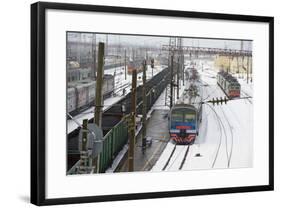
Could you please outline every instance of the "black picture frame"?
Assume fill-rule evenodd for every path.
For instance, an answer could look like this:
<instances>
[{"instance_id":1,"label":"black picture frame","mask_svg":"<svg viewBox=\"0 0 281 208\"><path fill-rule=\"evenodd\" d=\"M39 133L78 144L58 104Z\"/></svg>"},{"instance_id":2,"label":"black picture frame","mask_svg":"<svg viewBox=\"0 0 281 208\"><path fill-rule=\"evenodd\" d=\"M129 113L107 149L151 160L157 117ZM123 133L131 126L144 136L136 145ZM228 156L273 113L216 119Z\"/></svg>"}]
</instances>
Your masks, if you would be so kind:
<instances>
[{"instance_id":1,"label":"black picture frame","mask_svg":"<svg viewBox=\"0 0 281 208\"><path fill-rule=\"evenodd\" d=\"M38 205L68 204L77 203L95 202L138 199L156 198L171 197L229 193L263 191L274 190L274 68L274 17L257 16L210 13L194 12L140 8L101 6L77 4L54 3L44 2L39 2L31 5L31 203ZM218 20L229 20L253 22L261 22L269 24L269 99L269 151L269 184L262 186L252 186L228 188L221 188L194 190L176 191L169 191L146 193L95 196L64 198L46 199L46 195L45 191L46 187L45 163L46 155L45 157L46 132L45 128L46 108L46 98L45 92L46 88L45 77L45 45L46 33L45 29L46 23L46 9L54 9L74 11L103 12L127 14L148 15L188 18L213 19Z\"/></svg>"}]
</instances>

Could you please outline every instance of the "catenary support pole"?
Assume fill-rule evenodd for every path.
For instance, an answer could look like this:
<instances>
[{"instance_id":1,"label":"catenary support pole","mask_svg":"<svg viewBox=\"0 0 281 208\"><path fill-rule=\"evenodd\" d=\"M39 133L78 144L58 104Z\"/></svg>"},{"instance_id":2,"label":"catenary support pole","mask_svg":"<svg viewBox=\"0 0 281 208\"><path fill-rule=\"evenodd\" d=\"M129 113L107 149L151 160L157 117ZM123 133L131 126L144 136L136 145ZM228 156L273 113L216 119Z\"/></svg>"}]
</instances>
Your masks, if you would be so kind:
<instances>
[{"instance_id":1,"label":"catenary support pole","mask_svg":"<svg viewBox=\"0 0 281 208\"><path fill-rule=\"evenodd\" d=\"M147 120L146 116L147 112L147 104L146 87L146 77L147 63L147 59L143 61L143 79L142 96L143 100L142 111L142 152L144 153L146 149L146 124Z\"/></svg>"},{"instance_id":2,"label":"catenary support pole","mask_svg":"<svg viewBox=\"0 0 281 208\"><path fill-rule=\"evenodd\" d=\"M126 62L126 50L125 48L125 52L124 63L124 68L125 80L127 80L127 75Z\"/></svg>"},{"instance_id":3,"label":"catenary support pole","mask_svg":"<svg viewBox=\"0 0 281 208\"><path fill-rule=\"evenodd\" d=\"M170 108L172 108L173 104L173 90L174 92L173 85L174 85L173 80L174 71L173 70L173 53L171 56L170 66L171 70L170 83Z\"/></svg>"},{"instance_id":4,"label":"catenary support pole","mask_svg":"<svg viewBox=\"0 0 281 208\"><path fill-rule=\"evenodd\" d=\"M177 99L179 99L179 88L180 86L179 81L180 83L179 74L179 69L180 65L179 61L180 63L180 59L178 56L177 67Z\"/></svg>"},{"instance_id":5,"label":"catenary support pole","mask_svg":"<svg viewBox=\"0 0 281 208\"><path fill-rule=\"evenodd\" d=\"M249 55L247 58L247 70L246 68L247 72L246 70L247 74L247 83L248 85L249 77Z\"/></svg>"},{"instance_id":6,"label":"catenary support pole","mask_svg":"<svg viewBox=\"0 0 281 208\"><path fill-rule=\"evenodd\" d=\"M103 99L102 91L103 81L104 63L104 48L105 46L103 42L99 42L98 49L98 67L97 71L96 88L95 108L94 122L101 128L102 126L102 117ZM99 156L96 159L95 157L93 163L96 167L95 170L98 174L99 170Z\"/></svg>"},{"instance_id":7,"label":"catenary support pole","mask_svg":"<svg viewBox=\"0 0 281 208\"><path fill-rule=\"evenodd\" d=\"M136 70L133 70L132 75L132 80L131 99L131 115L129 121L129 140L128 159L128 171L130 172L134 171L134 156L135 138L135 126L136 118L135 120L136 114L136 90L137 78L137 74Z\"/></svg>"}]
</instances>

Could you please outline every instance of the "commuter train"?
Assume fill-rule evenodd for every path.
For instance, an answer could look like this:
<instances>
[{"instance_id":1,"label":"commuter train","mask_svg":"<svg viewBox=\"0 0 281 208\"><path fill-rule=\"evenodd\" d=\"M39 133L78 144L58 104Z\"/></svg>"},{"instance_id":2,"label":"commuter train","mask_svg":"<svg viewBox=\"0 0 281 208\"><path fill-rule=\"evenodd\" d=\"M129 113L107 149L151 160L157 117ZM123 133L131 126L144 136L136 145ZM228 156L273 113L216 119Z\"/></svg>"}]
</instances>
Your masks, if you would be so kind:
<instances>
[{"instance_id":1,"label":"commuter train","mask_svg":"<svg viewBox=\"0 0 281 208\"><path fill-rule=\"evenodd\" d=\"M241 86L235 77L234 77L230 74L224 71L221 71L217 73L217 82L220 87L224 92L227 96L227 97L231 99L233 98L240 97L240 94Z\"/></svg>"},{"instance_id":2,"label":"commuter train","mask_svg":"<svg viewBox=\"0 0 281 208\"><path fill-rule=\"evenodd\" d=\"M201 89L199 84L193 82L186 91L187 96L181 102L176 104L171 108L169 118L169 123L170 139L175 143L179 145L190 145L194 143L196 138L199 134L199 129L202 119L202 98L200 94ZM188 102L186 103L183 102Z\"/></svg>"},{"instance_id":3,"label":"commuter train","mask_svg":"<svg viewBox=\"0 0 281 208\"><path fill-rule=\"evenodd\" d=\"M71 114L72 115L74 115L94 104L95 99L96 85L96 81L90 80L79 80L81 81L72 82L68 83L67 96L67 112ZM103 90L103 97L105 98L111 96L114 90L114 76L106 74L104 76L102 92Z\"/></svg>"}]
</instances>

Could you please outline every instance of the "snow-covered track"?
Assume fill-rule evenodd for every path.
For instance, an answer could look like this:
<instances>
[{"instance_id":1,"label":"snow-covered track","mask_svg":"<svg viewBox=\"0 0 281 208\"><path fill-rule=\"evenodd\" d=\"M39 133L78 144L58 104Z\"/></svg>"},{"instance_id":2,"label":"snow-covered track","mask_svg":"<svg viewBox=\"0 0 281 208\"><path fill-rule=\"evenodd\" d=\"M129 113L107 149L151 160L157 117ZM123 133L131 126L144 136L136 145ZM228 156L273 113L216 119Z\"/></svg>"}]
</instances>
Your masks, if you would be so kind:
<instances>
[{"instance_id":1,"label":"snow-covered track","mask_svg":"<svg viewBox=\"0 0 281 208\"><path fill-rule=\"evenodd\" d=\"M167 161L162 169L164 171L167 167L169 164L172 157L173 156L176 149L177 145L174 145L174 147L170 155L171 156L169 156Z\"/></svg>"},{"instance_id":2,"label":"snow-covered track","mask_svg":"<svg viewBox=\"0 0 281 208\"><path fill-rule=\"evenodd\" d=\"M214 168L216 161L218 157L218 153L219 153L222 141L222 135L223 137L222 133L223 135L222 131L222 127L220 119L217 113L214 108L214 107L209 104L207 104L214 113L217 122L220 130L220 136L218 145L216 150L215 157L212 164L212 168Z\"/></svg>"},{"instance_id":3,"label":"snow-covered track","mask_svg":"<svg viewBox=\"0 0 281 208\"><path fill-rule=\"evenodd\" d=\"M179 170L181 170L183 166L184 165L189 151L190 147L190 145L188 145L188 148L187 148L184 156L180 165Z\"/></svg>"},{"instance_id":4,"label":"snow-covered track","mask_svg":"<svg viewBox=\"0 0 281 208\"><path fill-rule=\"evenodd\" d=\"M227 117L225 112L224 111L222 107L221 106L221 110L225 119L227 122L230 132L231 136L231 140L230 153L228 155L228 162L227 166L229 169L231 160L233 149L233 140L234 142L233 138L234 139L232 127L230 124L228 117Z\"/></svg>"},{"instance_id":5,"label":"snow-covered track","mask_svg":"<svg viewBox=\"0 0 281 208\"><path fill-rule=\"evenodd\" d=\"M179 168L183 162L185 156L185 152L186 153L189 146L187 145L177 145L177 149L175 151L174 155L172 156L170 164L167 166L166 170L179 170Z\"/></svg>"},{"instance_id":6,"label":"snow-covered track","mask_svg":"<svg viewBox=\"0 0 281 208\"><path fill-rule=\"evenodd\" d=\"M250 95L244 91L241 90L241 94L246 97L247 97L247 101L251 104L252 104L252 100L250 99L252 99Z\"/></svg>"}]
</instances>

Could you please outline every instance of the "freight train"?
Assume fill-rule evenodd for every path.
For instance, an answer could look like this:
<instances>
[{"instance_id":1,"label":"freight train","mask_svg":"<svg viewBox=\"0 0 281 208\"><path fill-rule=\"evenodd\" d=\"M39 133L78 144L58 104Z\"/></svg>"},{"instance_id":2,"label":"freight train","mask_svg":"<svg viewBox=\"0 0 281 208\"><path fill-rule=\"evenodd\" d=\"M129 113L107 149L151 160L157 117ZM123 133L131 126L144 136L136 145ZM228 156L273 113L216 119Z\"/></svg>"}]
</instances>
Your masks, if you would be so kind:
<instances>
[{"instance_id":1,"label":"freight train","mask_svg":"<svg viewBox=\"0 0 281 208\"><path fill-rule=\"evenodd\" d=\"M85 109L94 104L95 99L96 85L96 81L85 79L86 80L81 80L73 82L69 82L68 84L67 93L67 112L71 114L71 115L75 115ZM103 97L106 98L111 96L114 90L114 76L106 74L104 75L102 93L103 91Z\"/></svg>"},{"instance_id":2,"label":"freight train","mask_svg":"<svg viewBox=\"0 0 281 208\"><path fill-rule=\"evenodd\" d=\"M103 129L104 133L103 144L103 150L100 155L100 159L99 168L100 173L104 173L109 168L116 157L123 148L128 142L128 124L126 119L121 119L123 118L117 115L120 114L120 106L126 106L125 109L126 109L125 114L129 114L131 112L130 105L131 95L130 91L124 98L120 99L117 103L106 110L103 114L103 120L106 124ZM151 109L153 105L157 100L164 90L169 82L170 72L169 68L164 68L162 71L155 75L152 79L148 80L146 86L147 92L152 92L148 94L147 104L147 112ZM80 153L78 150L78 146L75 137L77 137L79 132L79 128L68 135L68 152L69 150L67 164L68 170L67 174L76 174L78 169L77 162L80 158ZM137 86L137 111L141 112L142 94L142 86Z\"/></svg>"},{"instance_id":3,"label":"freight train","mask_svg":"<svg viewBox=\"0 0 281 208\"><path fill-rule=\"evenodd\" d=\"M240 97L241 86L235 77L234 77L230 74L224 71L221 71L217 73L217 83L229 99Z\"/></svg>"}]
</instances>

